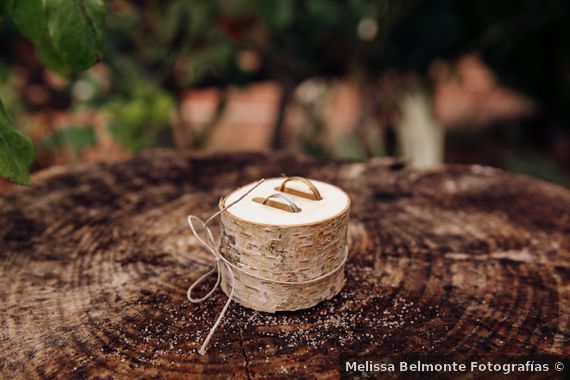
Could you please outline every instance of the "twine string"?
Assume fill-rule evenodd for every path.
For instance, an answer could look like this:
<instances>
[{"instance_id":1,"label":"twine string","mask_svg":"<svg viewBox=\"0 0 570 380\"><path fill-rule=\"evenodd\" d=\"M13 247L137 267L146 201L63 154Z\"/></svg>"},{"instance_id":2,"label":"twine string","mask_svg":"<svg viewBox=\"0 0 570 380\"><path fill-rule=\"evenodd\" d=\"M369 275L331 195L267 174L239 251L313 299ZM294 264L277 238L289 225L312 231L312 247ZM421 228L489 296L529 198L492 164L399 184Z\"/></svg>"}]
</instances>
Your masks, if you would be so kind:
<instances>
[{"instance_id":1,"label":"twine string","mask_svg":"<svg viewBox=\"0 0 570 380\"><path fill-rule=\"evenodd\" d=\"M309 280L297 281L284 281L263 277L253 273L244 270L228 260L220 253L211 230L208 225L211 221L223 212L243 199L256 188L264 182L263 178L249 190L234 201L226 205L208 218L205 222L195 215L190 215L187 217L188 223L194 235L202 246L211 253L215 260L215 264L212 269L197 279L187 290L187 297L190 302L195 303L201 303L210 297L216 290L220 284L222 279L221 265L225 265L229 276L230 293L226 302L198 352L202 355L206 352L209 343L222 320L233 299L235 288L235 278L234 269L262 281L285 285L305 285L317 282L334 274L345 265L348 257L348 247L345 247L345 254L340 264L332 270L318 277ZM208 277L215 272L217 272L217 279L215 284L207 294L199 298L192 297L192 291ZM199 224L206 233L205 240L197 231L194 224L195 222Z\"/></svg>"},{"instance_id":2,"label":"twine string","mask_svg":"<svg viewBox=\"0 0 570 380\"><path fill-rule=\"evenodd\" d=\"M221 261L225 264L230 277L230 286L231 290L228 299L203 343L198 352L201 355L205 354L208 344L219 325L228 308L233 298L235 287L235 277L231 267L227 265L227 260L222 261L223 257L216 246L214 237L208 225L212 220L224 211L240 201L265 181L261 179L249 190L237 199L221 208L204 222L198 217L190 214L187 219L190 227L194 235L203 247L207 249L215 258L215 264L210 271L206 273L196 280L187 290L187 297L190 302L195 303L201 303L210 297L215 291L220 284L222 275L221 266ZM210 275L217 271L217 279L215 284L207 294L200 298L193 298L192 293L193 289L201 283ZM207 236L205 241L196 230L193 221L198 222L206 232Z\"/></svg>"}]
</instances>

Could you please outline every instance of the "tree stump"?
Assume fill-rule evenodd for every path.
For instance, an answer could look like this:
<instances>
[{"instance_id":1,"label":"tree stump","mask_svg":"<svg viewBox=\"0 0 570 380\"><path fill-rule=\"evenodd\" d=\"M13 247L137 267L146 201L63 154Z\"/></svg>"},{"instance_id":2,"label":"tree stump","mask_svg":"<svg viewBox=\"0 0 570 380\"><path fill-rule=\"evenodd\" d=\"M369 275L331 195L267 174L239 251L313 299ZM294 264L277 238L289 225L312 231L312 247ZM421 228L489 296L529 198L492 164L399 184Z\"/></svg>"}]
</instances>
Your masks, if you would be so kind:
<instances>
[{"instance_id":1,"label":"tree stump","mask_svg":"<svg viewBox=\"0 0 570 380\"><path fill-rule=\"evenodd\" d=\"M339 361L344 355L382 357L411 354L431 355L459 361L488 357L536 354L570 356L570 192L553 185L481 166L447 166L431 170L407 170L396 160L380 159L362 163L331 162L323 163L293 156L253 154L199 155L168 151L155 151L121 164L84 164L71 168L56 168L36 174L33 187L11 192L0 197L0 378L67 377L179 377L213 375L230 378L339 377ZM337 297L304 311L267 314L232 304L206 355L201 356L196 352L226 300L221 290L202 304L191 304L185 299L188 286L211 267L211 256L201 248L186 224L186 216L191 213L205 218L216 210L220 196L261 177L277 176L282 173L312 178L335 184L346 190L352 199L346 286ZM215 281L214 275L199 291L205 292Z\"/></svg>"}]
</instances>

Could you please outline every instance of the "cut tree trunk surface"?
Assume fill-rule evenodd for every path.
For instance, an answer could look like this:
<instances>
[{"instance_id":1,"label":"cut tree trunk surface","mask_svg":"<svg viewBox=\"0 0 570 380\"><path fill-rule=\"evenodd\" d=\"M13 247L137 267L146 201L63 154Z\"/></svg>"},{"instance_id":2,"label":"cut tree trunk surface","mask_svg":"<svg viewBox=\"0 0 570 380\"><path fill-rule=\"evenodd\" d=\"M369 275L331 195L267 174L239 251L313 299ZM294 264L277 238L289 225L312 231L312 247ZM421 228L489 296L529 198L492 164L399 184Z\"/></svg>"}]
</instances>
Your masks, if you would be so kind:
<instances>
[{"instance_id":1,"label":"cut tree trunk surface","mask_svg":"<svg viewBox=\"0 0 570 380\"><path fill-rule=\"evenodd\" d=\"M174 377L212 375L242 378L319 375L333 378L339 376L339 361L346 356L382 358L413 354L465 361L512 355L557 355L570 358L570 192L534 179L509 175L499 170L477 166L447 166L432 170L407 170L397 161L385 158L364 163L322 163L286 155L237 154L233 155L193 155L169 151L156 151L120 164L88 164L70 168L57 168L36 174L33 186L0 197L0 377ZM219 198L241 185L283 173L331 182L346 190L352 199L349 233L350 244L346 286L337 297L304 311L271 314L252 311L233 302L205 357L196 352L227 299L220 289L203 304L191 304L185 299L188 286L211 267L211 256L201 248L185 223L188 213L205 218L216 210ZM213 275L199 291L204 292L216 282Z\"/></svg>"}]
</instances>

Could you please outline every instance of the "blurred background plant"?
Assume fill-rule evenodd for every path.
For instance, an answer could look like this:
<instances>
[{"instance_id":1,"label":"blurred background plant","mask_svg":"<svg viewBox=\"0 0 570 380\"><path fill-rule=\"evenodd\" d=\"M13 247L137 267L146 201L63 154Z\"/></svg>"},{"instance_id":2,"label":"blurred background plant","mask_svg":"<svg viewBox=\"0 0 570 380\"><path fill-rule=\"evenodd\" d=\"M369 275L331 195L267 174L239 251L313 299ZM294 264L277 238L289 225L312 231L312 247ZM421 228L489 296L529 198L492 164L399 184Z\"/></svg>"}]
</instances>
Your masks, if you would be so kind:
<instances>
[{"instance_id":1,"label":"blurred background plant","mask_svg":"<svg viewBox=\"0 0 570 380\"><path fill-rule=\"evenodd\" d=\"M15 125L33 140L36 152L33 170L70 162L124 159L152 147L163 146L183 149L219 151L286 149L324 158L365 159L373 156L396 155L407 158L414 167L430 166L448 162L488 164L568 185L570 176L570 29L567 22L569 6L566 1L472 1L352 0L348 1L188 0L147 1L107 0L104 43L101 60L88 70L75 75L45 59L41 50L48 46L25 33L15 17L5 17L0 24L0 96ZM57 0L60 6L80 3L73 0Z\"/></svg>"}]
</instances>

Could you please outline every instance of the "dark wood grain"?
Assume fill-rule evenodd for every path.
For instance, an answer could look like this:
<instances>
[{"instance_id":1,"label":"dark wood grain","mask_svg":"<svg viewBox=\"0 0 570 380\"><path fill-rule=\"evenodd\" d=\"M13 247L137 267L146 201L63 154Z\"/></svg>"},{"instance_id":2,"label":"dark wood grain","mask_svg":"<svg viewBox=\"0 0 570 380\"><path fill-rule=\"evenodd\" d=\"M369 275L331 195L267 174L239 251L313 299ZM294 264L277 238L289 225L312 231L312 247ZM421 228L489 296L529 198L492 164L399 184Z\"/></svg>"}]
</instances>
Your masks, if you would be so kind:
<instances>
[{"instance_id":1,"label":"dark wood grain","mask_svg":"<svg viewBox=\"0 0 570 380\"><path fill-rule=\"evenodd\" d=\"M337 378L340 355L388 355L414 353L464 360L481 355L551 354L570 357L570 193L553 185L479 166L448 166L432 170L406 170L395 160L387 159L358 163L322 163L285 155L238 154L232 155L193 155L159 150L127 162L51 169L36 176L32 187L4 195L0 200L0 378L69 377L179 377L211 375L242 378L302 377L312 375ZM210 257L198 245L186 225L185 215L191 213L206 217L215 210L219 197L239 186L262 177L278 176L282 173L310 177L339 185L351 195L350 258L347 267L348 284L339 296L307 311L265 315L233 303L206 356L198 356L197 349L227 298L219 291L203 304L190 304L185 297L186 288L209 267Z\"/></svg>"}]
</instances>

